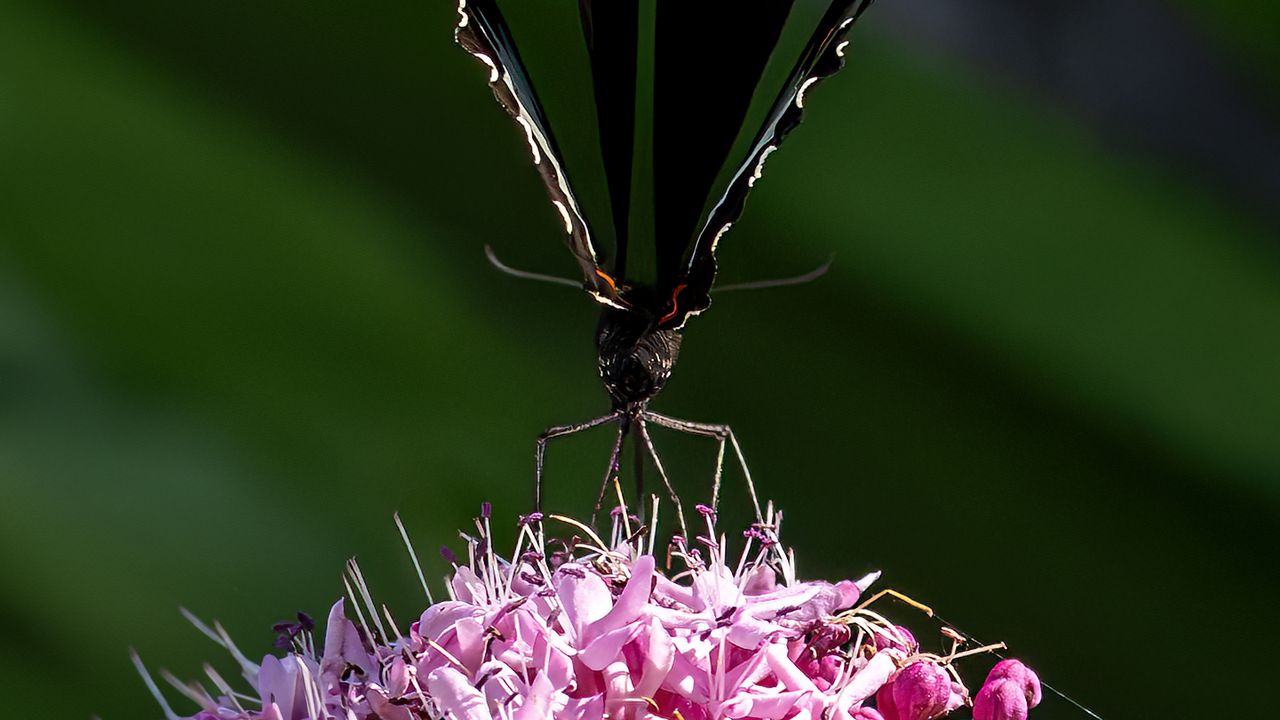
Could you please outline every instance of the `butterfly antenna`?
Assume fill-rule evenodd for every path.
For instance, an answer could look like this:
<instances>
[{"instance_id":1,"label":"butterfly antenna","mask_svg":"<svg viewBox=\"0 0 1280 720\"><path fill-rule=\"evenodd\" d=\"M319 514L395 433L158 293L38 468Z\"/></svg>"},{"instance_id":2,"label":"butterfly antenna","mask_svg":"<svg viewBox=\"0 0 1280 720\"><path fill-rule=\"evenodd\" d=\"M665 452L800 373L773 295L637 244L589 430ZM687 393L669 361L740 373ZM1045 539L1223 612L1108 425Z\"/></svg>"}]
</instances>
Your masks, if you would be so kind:
<instances>
[{"instance_id":1,"label":"butterfly antenna","mask_svg":"<svg viewBox=\"0 0 1280 720\"><path fill-rule=\"evenodd\" d=\"M511 267L502 262L496 255L490 245L485 244L484 249L487 259L499 271L512 276L524 279L533 280L581 288L583 283L566 278L520 270Z\"/></svg>"},{"instance_id":2,"label":"butterfly antenna","mask_svg":"<svg viewBox=\"0 0 1280 720\"><path fill-rule=\"evenodd\" d=\"M772 288L804 284L815 280L826 274L835 259L833 253L827 261L815 269L802 275L785 278L731 284L715 287L714 292L719 293L741 290L750 290Z\"/></svg>"}]
</instances>

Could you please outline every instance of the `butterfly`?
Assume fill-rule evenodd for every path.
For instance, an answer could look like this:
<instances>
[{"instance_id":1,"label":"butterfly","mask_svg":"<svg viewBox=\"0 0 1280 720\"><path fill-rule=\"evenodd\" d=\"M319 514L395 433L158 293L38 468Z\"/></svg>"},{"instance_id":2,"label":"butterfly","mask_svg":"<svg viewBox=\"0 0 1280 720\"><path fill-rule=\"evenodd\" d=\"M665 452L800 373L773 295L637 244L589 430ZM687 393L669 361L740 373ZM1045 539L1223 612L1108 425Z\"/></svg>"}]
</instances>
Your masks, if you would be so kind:
<instances>
[{"instance_id":1,"label":"butterfly","mask_svg":"<svg viewBox=\"0 0 1280 720\"><path fill-rule=\"evenodd\" d=\"M648 283L627 268L636 167L638 48L642 25L642 0L579 0L579 13L588 52L614 236L614 259L607 263L567 176L565 164L509 28L494 0L459 0L455 41L484 65L494 97L518 125L582 276L581 288L602 307L596 337L598 371L613 404L610 413L582 423L553 427L540 434L536 447L535 510L542 507L544 454L548 441L614 422L618 427L609 466L596 505L596 512L617 472L624 441L634 431L638 459L642 442L677 510L682 531L688 536L680 503L648 433L647 424L716 439L718 452L710 507L717 506L726 442L731 446L743 470L758 521L761 510L741 449L729 426L679 420L650 411L649 403L664 387L677 360L686 323L709 307L717 270L716 253L722 239L743 213L746 197L762 175L765 162L800 121L813 86L843 68L849 30L874 0L831 0L750 144L717 198L710 197L792 7L792 0L774 0L747 8L735 0L657 3L652 23L654 41L652 143L653 182L652 235L654 278ZM513 274L550 279L504 267L491 253L492 262Z\"/></svg>"}]
</instances>

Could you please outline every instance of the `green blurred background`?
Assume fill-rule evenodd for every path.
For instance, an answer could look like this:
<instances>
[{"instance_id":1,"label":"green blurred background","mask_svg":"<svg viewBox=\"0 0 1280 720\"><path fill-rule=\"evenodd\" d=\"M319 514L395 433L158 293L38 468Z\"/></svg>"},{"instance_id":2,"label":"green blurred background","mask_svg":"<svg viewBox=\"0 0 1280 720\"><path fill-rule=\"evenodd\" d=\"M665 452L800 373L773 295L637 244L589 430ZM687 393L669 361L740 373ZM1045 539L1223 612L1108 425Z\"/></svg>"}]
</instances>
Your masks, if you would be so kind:
<instances>
[{"instance_id":1,"label":"green blurred background","mask_svg":"<svg viewBox=\"0 0 1280 720\"><path fill-rule=\"evenodd\" d=\"M27 717L134 719L161 717L128 663L127 647L187 678L221 652L178 617L179 605L221 620L251 656L269 650L270 624L301 608L319 615L341 591L342 560L358 553L375 591L405 620L422 604L390 516L399 509L435 577L445 569L435 552L490 498L500 518L528 510L534 435L545 426L595 416L608 406L593 369L594 304L575 291L501 277L483 262L482 243L493 243L512 265L565 275L574 270L519 137L484 87L482 70L451 44L452 2L316 3L0 0L0 638L0 677L11 712ZM1110 718L1194 717L1261 679L1257 658L1274 646L1276 520L1280 508L1280 12L1273 3L1135 0L1066 2L883 0L855 32L850 68L815 93L806 123L773 159L740 224L721 247L725 281L799 273L837 252L831 274L808 287L723 296L690 326L679 369L655 409L736 427L760 486L789 512L787 534L806 576L852 577L870 568L979 637L1005 639L1047 679ZM579 46L575 28L538 11L562 3L506 3L565 146L588 147L587 122L572 110L587 77L554 50ZM610 438L604 433L551 449L552 498L583 497L602 466ZM684 493L696 497L711 471L710 446L659 434ZM1077 717L1058 705L1035 717Z\"/></svg>"}]
</instances>

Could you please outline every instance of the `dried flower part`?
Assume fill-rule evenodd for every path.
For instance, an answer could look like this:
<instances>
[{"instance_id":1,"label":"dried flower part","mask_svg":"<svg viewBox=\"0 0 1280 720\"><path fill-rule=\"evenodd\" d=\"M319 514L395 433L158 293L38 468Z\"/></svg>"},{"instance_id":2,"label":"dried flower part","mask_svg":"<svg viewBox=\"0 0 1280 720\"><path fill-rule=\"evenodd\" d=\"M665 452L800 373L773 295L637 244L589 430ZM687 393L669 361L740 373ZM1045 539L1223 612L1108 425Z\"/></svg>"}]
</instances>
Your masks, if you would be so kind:
<instances>
[{"instance_id":1,"label":"dried flower part","mask_svg":"<svg viewBox=\"0 0 1280 720\"><path fill-rule=\"evenodd\" d=\"M253 692L238 692L209 668L214 694L200 684L171 683L202 708L188 720L543 720L663 719L668 720L930 720L969 703L969 696L952 661L990 648L959 651L964 639L949 630L950 654L923 653L914 635L867 607L883 593L857 604L879 573L851 582L798 581L793 556L777 539L783 514L772 509L745 533L741 554L731 559L711 507L698 506L705 527L692 548L682 536L673 538L660 569L654 546L656 514L647 528L625 510L615 513L609 542L578 521L552 515L526 515L516 524L518 540L509 560L494 553L490 528L491 510L486 503L462 558L445 552L454 572L447 580L449 599L432 603L402 634L386 608L375 605L357 564L349 562L347 587L356 619L348 619L346 600L337 601L328 615L322 649L317 649L309 616L275 626L286 655L249 662L219 627L196 626L231 652ZM1037 676L1018 661L1003 661L994 668L974 702L975 720L1022 720L1041 697ZM543 527L553 522L567 524L572 534L567 542L548 537ZM144 670L168 720L182 720L169 706Z\"/></svg>"}]
</instances>

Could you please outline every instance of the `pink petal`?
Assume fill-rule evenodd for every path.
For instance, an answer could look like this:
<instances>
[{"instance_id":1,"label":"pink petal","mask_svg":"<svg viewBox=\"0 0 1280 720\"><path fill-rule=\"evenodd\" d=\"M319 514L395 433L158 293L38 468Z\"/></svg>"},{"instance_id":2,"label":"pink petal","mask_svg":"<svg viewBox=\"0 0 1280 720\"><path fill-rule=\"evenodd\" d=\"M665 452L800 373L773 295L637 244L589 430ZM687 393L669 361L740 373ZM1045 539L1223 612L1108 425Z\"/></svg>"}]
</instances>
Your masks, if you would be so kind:
<instances>
[{"instance_id":1,"label":"pink petal","mask_svg":"<svg viewBox=\"0 0 1280 720\"><path fill-rule=\"evenodd\" d=\"M274 702L284 720L294 720L305 717L307 709L301 664L302 660L297 655L289 655L282 659L268 655L263 660L258 678L258 689L264 706Z\"/></svg>"},{"instance_id":2,"label":"pink petal","mask_svg":"<svg viewBox=\"0 0 1280 720\"><path fill-rule=\"evenodd\" d=\"M906 628L900 625L884 631L896 636L892 638L884 634L878 633L874 636L874 643L877 650L883 650L890 647L899 649L907 653L913 653L918 646L913 634Z\"/></svg>"},{"instance_id":3,"label":"pink petal","mask_svg":"<svg viewBox=\"0 0 1280 720\"><path fill-rule=\"evenodd\" d=\"M721 705L720 714L725 717L734 719L745 718L759 718L763 720L780 720L793 711L803 698L809 695L811 691L793 691L780 693L760 694L742 693Z\"/></svg>"},{"instance_id":4,"label":"pink petal","mask_svg":"<svg viewBox=\"0 0 1280 720\"><path fill-rule=\"evenodd\" d=\"M855 586L859 589L860 593L864 592L879 579L881 575L881 571L874 571L865 575L861 578L854 582Z\"/></svg>"},{"instance_id":5,"label":"pink petal","mask_svg":"<svg viewBox=\"0 0 1280 720\"><path fill-rule=\"evenodd\" d=\"M419 620L419 633L421 637L439 642L442 635L453 627L460 619L476 617L483 615L484 611L474 605L459 601L442 601L431 606L424 611Z\"/></svg>"},{"instance_id":6,"label":"pink petal","mask_svg":"<svg viewBox=\"0 0 1280 720\"><path fill-rule=\"evenodd\" d=\"M841 693L839 702L843 707L858 704L877 692L888 680L897 669L896 662L903 657L894 651L882 651L876 653L861 670L857 671L850 682Z\"/></svg>"},{"instance_id":7,"label":"pink petal","mask_svg":"<svg viewBox=\"0 0 1280 720\"><path fill-rule=\"evenodd\" d=\"M708 611L695 612L652 605L646 611L648 615L658 618L667 629L674 631L696 632L714 627L716 623L714 614Z\"/></svg>"},{"instance_id":8,"label":"pink petal","mask_svg":"<svg viewBox=\"0 0 1280 720\"><path fill-rule=\"evenodd\" d=\"M806 630L815 623L853 605L858 595L857 586L852 583L845 581L835 585L820 581L814 581L799 584L788 589L765 597L771 598L765 603L751 603L751 613L758 615L757 607L769 607L790 606L792 610L778 617L773 621L785 627L798 631Z\"/></svg>"},{"instance_id":9,"label":"pink petal","mask_svg":"<svg viewBox=\"0 0 1280 720\"><path fill-rule=\"evenodd\" d=\"M753 613L740 612L730 627L727 638L733 644L744 649L753 650L758 648L771 638L785 632L784 628L776 624L762 620Z\"/></svg>"},{"instance_id":10,"label":"pink petal","mask_svg":"<svg viewBox=\"0 0 1280 720\"><path fill-rule=\"evenodd\" d=\"M785 688L792 691L800 690L817 692L817 688L811 680L799 670L788 656L783 644L771 644L765 651L768 664Z\"/></svg>"},{"instance_id":11,"label":"pink petal","mask_svg":"<svg viewBox=\"0 0 1280 720\"><path fill-rule=\"evenodd\" d=\"M888 720L902 720L894 698L893 691L894 686L891 682L882 686L876 693L876 708Z\"/></svg>"},{"instance_id":12,"label":"pink petal","mask_svg":"<svg viewBox=\"0 0 1280 720\"><path fill-rule=\"evenodd\" d=\"M718 610L723 608L739 606L743 604L742 595L729 571L722 566L714 565L694 577L692 583L695 599L692 607L695 611L710 608Z\"/></svg>"},{"instance_id":13,"label":"pink petal","mask_svg":"<svg viewBox=\"0 0 1280 720\"><path fill-rule=\"evenodd\" d=\"M952 681L949 695L942 713L944 715L965 705L968 704L968 691L964 686L956 682Z\"/></svg>"},{"instance_id":14,"label":"pink petal","mask_svg":"<svg viewBox=\"0 0 1280 720\"><path fill-rule=\"evenodd\" d=\"M623 703L631 696L634 686L626 663L621 660L616 660L605 667L602 672L606 690L605 697L605 705L606 711L612 718L623 714L619 712L623 707Z\"/></svg>"},{"instance_id":15,"label":"pink petal","mask_svg":"<svg viewBox=\"0 0 1280 720\"><path fill-rule=\"evenodd\" d=\"M409 688L409 675L405 661L402 656L397 656L392 662L386 673L385 680L388 693L392 696L399 696L405 694Z\"/></svg>"},{"instance_id":16,"label":"pink petal","mask_svg":"<svg viewBox=\"0 0 1280 720\"><path fill-rule=\"evenodd\" d=\"M556 691L573 690L576 685L572 659L547 637L540 637L534 642L533 657L535 667L541 674L546 676Z\"/></svg>"},{"instance_id":17,"label":"pink petal","mask_svg":"<svg viewBox=\"0 0 1280 720\"><path fill-rule=\"evenodd\" d=\"M574 639L582 638L587 627L607 615L613 605L611 593L602 579L592 570L576 563L567 563L558 569L552 580L565 616L572 628Z\"/></svg>"},{"instance_id":18,"label":"pink petal","mask_svg":"<svg viewBox=\"0 0 1280 720\"><path fill-rule=\"evenodd\" d=\"M485 679L483 683L473 682L473 686L479 684L478 688L484 696L488 707L498 708L505 705L510 701L512 692L522 696L528 693L528 689L525 680L502 662L495 660L491 660L482 664L474 675L473 680Z\"/></svg>"},{"instance_id":19,"label":"pink petal","mask_svg":"<svg viewBox=\"0 0 1280 720\"><path fill-rule=\"evenodd\" d=\"M664 684L664 688L668 688L683 697L696 704L705 704L709 699L708 674L707 669L693 663L693 659L688 653L679 652L674 656L671 670ZM679 650L678 642L675 647Z\"/></svg>"},{"instance_id":20,"label":"pink petal","mask_svg":"<svg viewBox=\"0 0 1280 720\"><path fill-rule=\"evenodd\" d=\"M552 703L555 693L555 689L545 674L539 674L533 681L529 690L523 697L523 702L514 715L514 720L547 720L552 717Z\"/></svg>"},{"instance_id":21,"label":"pink petal","mask_svg":"<svg viewBox=\"0 0 1280 720\"><path fill-rule=\"evenodd\" d=\"M559 714L555 716L555 720L604 720L604 695L594 695L589 697L569 699L564 708Z\"/></svg>"},{"instance_id":22,"label":"pink petal","mask_svg":"<svg viewBox=\"0 0 1280 720\"><path fill-rule=\"evenodd\" d=\"M843 580L836 583L834 587L837 593L838 597L836 604L836 609L842 610L852 607L857 601L860 596L862 591L858 584L847 580Z\"/></svg>"},{"instance_id":23,"label":"pink petal","mask_svg":"<svg viewBox=\"0 0 1280 720\"><path fill-rule=\"evenodd\" d=\"M340 599L331 608L327 621L323 655L320 667L320 675L336 678L343 676L349 664L360 668L366 679L374 675L374 661L365 649L355 626L344 615L344 600Z\"/></svg>"},{"instance_id":24,"label":"pink petal","mask_svg":"<svg viewBox=\"0 0 1280 720\"><path fill-rule=\"evenodd\" d=\"M263 705L278 704L281 708L281 714L287 717L291 716L291 711L294 692L291 681L278 658L274 656L268 655L262 661L258 675L258 688L261 699Z\"/></svg>"},{"instance_id":25,"label":"pink petal","mask_svg":"<svg viewBox=\"0 0 1280 720\"><path fill-rule=\"evenodd\" d=\"M770 565L762 564L754 567L749 573L748 578L743 587L744 594L748 596L762 595L773 592L776 588L776 572Z\"/></svg>"},{"instance_id":26,"label":"pink petal","mask_svg":"<svg viewBox=\"0 0 1280 720\"><path fill-rule=\"evenodd\" d=\"M392 703L387 696L375 688L370 688L366 695L368 699L370 708L381 720L415 720L414 715L408 708Z\"/></svg>"},{"instance_id":27,"label":"pink petal","mask_svg":"<svg viewBox=\"0 0 1280 720\"><path fill-rule=\"evenodd\" d=\"M483 694L471 685L467 678L457 670L451 667L442 667L431 672L427 678L427 692L437 701L444 712L459 720L493 720Z\"/></svg>"},{"instance_id":28,"label":"pink petal","mask_svg":"<svg viewBox=\"0 0 1280 720\"><path fill-rule=\"evenodd\" d=\"M727 696L731 696L761 682L771 671L766 658L766 654L762 652L754 652L748 658L731 669L726 673L724 691Z\"/></svg>"},{"instance_id":29,"label":"pink petal","mask_svg":"<svg viewBox=\"0 0 1280 720\"><path fill-rule=\"evenodd\" d=\"M668 634L656 618L651 618L647 635L647 650L643 657L640 680L636 685L635 694L639 697L652 697L662 685L671 669L674 658L674 646Z\"/></svg>"},{"instance_id":30,"label":"pink petal","mask_svg":"<svg viewBox=\"0 0 1280 720\"><path fill-rule=\"evenodd\" d=\"M675 583L661 574L656 574L653 592L654 598L661 600L668 604L676 604L692 610L696 601L691 588Z\"/></svg>"},{"instance_id":31,"label":"pink petal","mask_svg":"<svg viewBox=\"0 0 1280 720\"><path fill-rule=\"evenodd\" d=\"M588 632L588 637L598 636L618 629L637 620L649 600L654 575L655 563L653 556L645 555L637 559L631 570L631 576L617 601L604 617L592 624Z\"/></svg>"},{"instance_id":32,"label":"pink petal","mask_svg":"<svg viewBox=\"0 0 1280 720\"><path fill-rule=\"evenodd\" d=\"M638 635L642 628L640 624L632 624L605 634L595 639L585 648L580 651L578 656L582 663L592 670L599 671L618 657L621 651L621 647Z\"/></svg>"},{"instance_id":33,"label":"pink petal","mask_svg":"<svg viewBox=\"0 0 1280 720\"><path fill-rule=\"evenodd\" d=\"M482 660L485 640L485 627L477 620L473 618L465 618L455 623L456 637L456 646L449 647L451 652L470 672L474 672L479 666Z\"/></svg>"},{"instance_id":34,"label":"pink petal","mask_svg":"<svg viewBox=\"0 0 1280 720\"><path fill-rule=\"evenodd\" d=\"M460 601L479 605L488 603L488 592L484 581L480 579L470 567L463 565L458 567L450 583L455 598Z\"/></svg>"}]
</instances>

